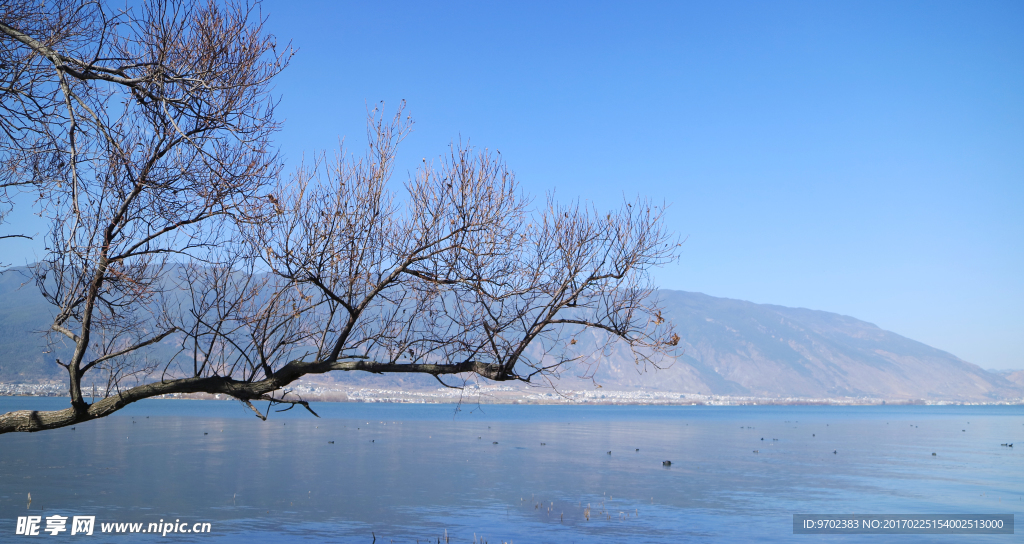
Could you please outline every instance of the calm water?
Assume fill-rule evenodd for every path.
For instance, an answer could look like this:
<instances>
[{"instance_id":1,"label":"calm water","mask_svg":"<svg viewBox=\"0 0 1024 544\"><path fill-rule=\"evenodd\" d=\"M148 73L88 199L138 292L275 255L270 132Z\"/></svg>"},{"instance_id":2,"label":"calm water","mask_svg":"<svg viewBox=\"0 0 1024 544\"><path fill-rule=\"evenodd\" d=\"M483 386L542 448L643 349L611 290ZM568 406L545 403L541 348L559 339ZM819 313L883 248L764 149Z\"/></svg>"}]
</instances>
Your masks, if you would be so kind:
<instances>
[{"instance_id":1,"label":"calm water","mask_svg":"<svg viewBox=\"0 0 1024 544\"><path fill-rule=\"evenodd\" d=\"M792 514L1011 513L1024 523L1024 407L649 407L491 406L340 404L315 404L320 420L298 409L260 421L234 401L143 401L110 418L55 431L0 436L0 541L22 541L14 534L17 515L96 515L96 535L104 522L155 523L162 519L212 523L211 534L130 535L91 537L40 534L45 541L306 542L424 542L448 535L451 542L650 542L721 541L952 542L1019 542L1020 535L923 535L793 536ZM68 399L0 398L0 410L65 408ZM32 493L31 511L25 509L27 493Z\"/></svg>"}]
</instances>

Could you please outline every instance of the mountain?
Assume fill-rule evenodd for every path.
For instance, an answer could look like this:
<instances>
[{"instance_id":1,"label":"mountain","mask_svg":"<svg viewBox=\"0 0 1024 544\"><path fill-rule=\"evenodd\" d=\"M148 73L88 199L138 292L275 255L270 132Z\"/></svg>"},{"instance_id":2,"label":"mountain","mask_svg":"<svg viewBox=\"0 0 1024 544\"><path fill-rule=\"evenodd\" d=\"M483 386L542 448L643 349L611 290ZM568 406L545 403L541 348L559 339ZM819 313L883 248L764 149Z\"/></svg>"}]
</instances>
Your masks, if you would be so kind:
<instances>
[{"instance_id":1,"label":"mountain","mask_svg":"<svg viewBox=\"0 0 1024 544\"><path fill-rule=\"evenodd\" d=\"M642 372L622 352L602 362L595 374L597 384L726 395L816 397L863 396L887 399L916 399L986 401L1024 397L1024 385L1012 374L1003 377L960 359L951 354L847 316L827 312L754 303L687 292L664 290L659 292L665 308L663 315L674 323L680 335L683 354L666 370Z\"/></svg>"},{"instance_id":2,"label":"mountain","mask_svg":"<svg viewBox=\"0 0 1024 544\"><path fill-rule=\"evenodd\" d=\"M1014 371L996 371L995 373L1003 377L1007 380L1020 386L1024 387L1024 370L1018 370Z\"/></svg>"},{"instance_id":3,"label":"mountain","mask_svg":"<svg viewBox=\"0 0 1024 544\"><path fill-rule=\"evenodd\" d=\"M42 297L24 268L7 269L0 276L0 382L22 382L37 383L63 379L67 373L54 360L57 355L48 353L45 340L41 333L51 322L51 308Z\"/></svg>"},{"instance_id":4,"label":"mountain","mask_svg":"<svg viewBox=\"0 0 1024 544\"><path fill-rule=\"evenodd\" d=\"M1024 398L1024 373L991 373L953 355L854 318L828 312L753 303L688 292L660 290L664 317L674 323L680 336L681 355L658 370L638 368L625 350L617 348L597 363L592 380L606 389L627 390L637 389L740 396L821 398L826 397L861 397L963 401L993 401ZM0 275L0 382L46 382L63 379L63 370L52 361L59 353L48 352L41 332L49 323L51 311L33 284L22 285L28 280L23 269L12 269ZM331 381L353 386L407 388L438 387L431 376L379 376L362 373L333 373ZM593 388L592 382L573 379L589 369L580 368L564 373L556 386L568 389ZM599 335L578 338L582 346L598 346Z\"/></svg>"}]
</instances>

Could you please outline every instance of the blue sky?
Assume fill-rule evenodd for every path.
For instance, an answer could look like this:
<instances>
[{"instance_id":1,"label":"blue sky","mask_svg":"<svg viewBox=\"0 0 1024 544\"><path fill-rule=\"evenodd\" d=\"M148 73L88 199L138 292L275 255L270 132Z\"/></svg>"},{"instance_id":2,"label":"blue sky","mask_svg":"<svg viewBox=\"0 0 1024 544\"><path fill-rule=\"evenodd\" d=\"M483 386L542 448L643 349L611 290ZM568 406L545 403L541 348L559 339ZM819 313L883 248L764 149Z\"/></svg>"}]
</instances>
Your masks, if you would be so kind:
<instances>
[{"instance_id":1,"label":"blue sky","mask_svg":"<svg viewBox=\"0 0 1024 544\"><path fill-rule=\"evenodd\" d=\"M290 162L313 150L334 149L341 136L352 151L363 143L365 110L381 100L392 107L405 98L416 125L403 150L396 181L401 181L426 157L437 157L453 138L500 150L527 190L537 197L553 189L561 199L585 198L604 208L640 194L671 203L669 225L686 238L680 263L655 271L661 287L847 314L951 352L985 368L1024 368L1024 3L1018 2L464 2L311 2L267 0L262 7L271 31L300 50L276 83L286 124L279 141Z\"/></svg>"}]
</instances>

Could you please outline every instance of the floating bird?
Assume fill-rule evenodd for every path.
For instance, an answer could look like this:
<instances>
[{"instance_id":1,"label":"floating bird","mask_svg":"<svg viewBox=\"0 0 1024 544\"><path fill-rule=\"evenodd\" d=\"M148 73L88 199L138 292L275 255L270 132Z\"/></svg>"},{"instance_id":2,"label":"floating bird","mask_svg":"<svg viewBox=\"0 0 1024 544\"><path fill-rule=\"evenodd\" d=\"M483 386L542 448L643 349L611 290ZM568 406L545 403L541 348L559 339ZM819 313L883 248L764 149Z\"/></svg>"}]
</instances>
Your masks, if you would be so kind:
<instances>
[{"instance_id":1,"label":"floating bird","mask_svg":"<svg viewBox=\"0 0 1024 544\"><path fill-rule=\"evenodd\" d=\"M499 442L496 441L492 442L494 445L497 445L498 443Z\"/></svg>"},{"instance_id":2,"label":"floating bird","mask_svg":"<svg viewBox=\"0 0 1024 544\"><path fill-rule=\"evenodd\" d=\"M836 454L837 454L837 450L834 450L833 453Z\"/></svg>"},{"instance_id":3,"label":"floating bird","mask_svg":"<svg viewBox=\"0 0 1024 544\"><path fill-rule=\"evenodd\" d=\"M931 455L933 456L937 456L937 454L933 452Z\"/></svg>"},{"instance_id":4,"label":"floating bird","mask_svg":"<svg viewBox=\"0 0 1024 544\"><path fill-rule=\"evenodd\" d=\"M334 441L328 441L328 444L333 444L336 442Z\"/></svg>"},{"instance_id":5,"label":"floating bird","mask_svg":"<svg viewBox=\"0 0 1024 544\"><path fill-rule=\"evenodd\" d=\"M667 460L663 461L663 466L671 466L672 462L670 460Z\"/></svg>"}]
</instances>

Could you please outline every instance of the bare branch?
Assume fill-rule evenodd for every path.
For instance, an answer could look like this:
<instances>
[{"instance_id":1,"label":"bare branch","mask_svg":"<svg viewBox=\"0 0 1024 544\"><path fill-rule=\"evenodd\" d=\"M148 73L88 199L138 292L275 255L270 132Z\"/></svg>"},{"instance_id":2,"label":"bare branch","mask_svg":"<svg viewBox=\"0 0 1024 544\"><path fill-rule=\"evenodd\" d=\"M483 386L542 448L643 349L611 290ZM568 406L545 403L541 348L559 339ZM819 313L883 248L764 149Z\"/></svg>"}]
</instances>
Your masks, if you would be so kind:
<instances>
[{"instance_id":1,"label":"bare branch","mask_svg":"<svg viewBox=\"0 0 1024 544\"><path fill-rule=\"evenodd\" d=\"M0 76L0 192L0 206L11 207L13 191L35 191L49 226L46 257L32 272L41 294L55 308L50 340L74 344L66 363L72 407L60 412L14 412L0 416L0 433L49 429L109 415L129 403L165 394L212 392L237 398L266 420L252 401L312 408L281 389L305 376L340 371L429 374L448 387L444 376L537 383L578 367L586 377L615 349L624 348L640 368L658 367L676 351L679 337L662 316L648 271L678 258L679 240L664 228L665 207L643 199L625 200L618 210L600 211L582 202L557 203L552 194L539 203L526 196L500 154L455 141L436 161L426 162L404 184L391 181L399 146L413 125L402 104L388 115L383 104L367 112L367 150L356 158L341 148L331 160L324 153L285 178L271 138L278 128L268 82L286 66L292 51L279 52L252 5L201 0L150 0L116 12L93 0L12 1L0 7L0 62L12 69ZM89 405L80 391L83 381L105 382L106 398ZM589 330L599 341L585 348L575 340Z\"/></svg>"}]
</instances>

